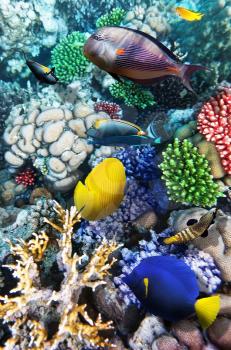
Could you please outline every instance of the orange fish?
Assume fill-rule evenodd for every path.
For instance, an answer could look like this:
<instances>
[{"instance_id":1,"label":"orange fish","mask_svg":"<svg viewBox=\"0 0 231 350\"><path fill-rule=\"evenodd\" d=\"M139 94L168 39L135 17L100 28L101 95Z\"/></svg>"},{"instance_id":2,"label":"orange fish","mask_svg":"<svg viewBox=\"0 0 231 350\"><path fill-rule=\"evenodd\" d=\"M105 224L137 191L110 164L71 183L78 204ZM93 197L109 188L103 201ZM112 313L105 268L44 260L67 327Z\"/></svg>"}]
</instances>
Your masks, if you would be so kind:
<instances>
[{"instance_id":1,"label":"orange fish","mask_svg":"<svg viewBox=\"0 0 231 350\"><path fill-rule=\"evenodd\" d=\"M188 21L197 21L201 20L201 19L204 15L204 14L187 9L183 7L177 7L176 9L176 13L183 19L184 19Z\"/></svg>"},{"instance_id":2,"label":"orange fish","mask_svg":"<svg viewBox=\"0 0 231 350\"><path fill-rule=\"evenodd\" d=\"M97 30L86 42L84 48L84 55L92 62L100 68L112 75L115 79L120 80L120 76L138 83L143 84L150 85L156 82L164 79L170 76L175 76L181 79L183 83L189 90L193 91L190 85L189 78L192 73L199 70L205 70L208 68L198 65L183 64L171 51L155 38L143 32L129 28L121 27L104 27Z\"/></svg>"}]
</instances>

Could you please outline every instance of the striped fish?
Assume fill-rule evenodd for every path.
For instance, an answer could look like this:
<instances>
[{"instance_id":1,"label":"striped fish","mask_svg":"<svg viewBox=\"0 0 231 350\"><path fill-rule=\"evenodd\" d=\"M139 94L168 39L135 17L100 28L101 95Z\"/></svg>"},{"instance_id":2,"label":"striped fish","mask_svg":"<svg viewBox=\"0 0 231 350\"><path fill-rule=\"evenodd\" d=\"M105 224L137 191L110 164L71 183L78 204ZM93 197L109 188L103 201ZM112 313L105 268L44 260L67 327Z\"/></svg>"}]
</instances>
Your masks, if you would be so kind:
<instances>
[{"instance_id":1,"label":"striped fish","mask_svg":"<svg viewBox=\"0 0 231 350\"><path fill-rule=\"evenodd\" d=\"M163 240L164 243L169 245L170 244L182 244L195 239L201 236L209 227L212 223L216 215L217 210L216 210L211 212L209 212L202 216L199 221L195 223L184 229L175 235L167 238Z\"/></svg>"},{"instance_id":2,"label":"striped fish","mask_svg":"<svg viewBox=\"0 0 231 350\"><path fill-rule=\"evenodd\" d=\"M158 81L165 79L170 76L175 76L181 79L186 88L193 92L189 81L190 75L195 71L208 69L199 65L184 64L166 47L160 42L148 34L134 29L114 26L115 27L104 27L97 30L87 41L84 46L84 55L92 62L100 68L112 75L115 79L120 80L120 76L126 78L134 82L142 84L150 85Z\"/></svg>"}]
</instances>

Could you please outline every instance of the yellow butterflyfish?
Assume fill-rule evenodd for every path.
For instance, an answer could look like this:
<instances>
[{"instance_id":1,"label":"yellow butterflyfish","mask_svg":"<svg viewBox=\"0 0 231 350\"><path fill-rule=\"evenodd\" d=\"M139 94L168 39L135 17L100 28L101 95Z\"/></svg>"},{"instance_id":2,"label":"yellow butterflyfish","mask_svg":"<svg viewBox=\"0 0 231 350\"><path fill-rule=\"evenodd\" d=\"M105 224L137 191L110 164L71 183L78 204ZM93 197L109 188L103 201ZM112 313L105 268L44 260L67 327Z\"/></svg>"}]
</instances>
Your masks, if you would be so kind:
<instances>
[{"instance_id":1,"label":"yellow butterflyfish","mask_svg":"<svg viewBox=\"0 0 231 350\"><path fill-rule=\"evenodd\" d=\"M201 20L201 18L205 15L199 12L195 12L191 10L187 9L183 7L176 7L176 13L183 19L189 21L197 21Z\"/></svg>"},{"instance_id":2,"label":"yellow butterflyfish","mask_svg":"<svg viewBox=\"0 0 231 350\"><path fill-rule=\"evenodd\" d=\"M85 185L80 180L77 184L74 193L74 203L78 210L81 210L81 216L87 220L99 220L113 213L119 206L123 199L125 190L126 180L125 169L121 161L115 158L107 158L97 165L90 173L85 180Z\"/></svg>"}]
</instances>

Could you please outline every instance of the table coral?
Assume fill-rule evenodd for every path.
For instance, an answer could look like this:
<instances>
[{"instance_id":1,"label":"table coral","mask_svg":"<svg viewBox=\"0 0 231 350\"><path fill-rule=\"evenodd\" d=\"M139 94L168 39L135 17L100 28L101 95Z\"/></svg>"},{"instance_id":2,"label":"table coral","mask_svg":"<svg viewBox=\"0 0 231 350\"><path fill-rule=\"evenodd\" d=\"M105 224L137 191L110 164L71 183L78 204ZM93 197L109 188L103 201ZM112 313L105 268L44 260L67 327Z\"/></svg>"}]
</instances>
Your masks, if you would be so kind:
<instances>
[{"instance_id":1,"label":"table coral","mask_svg":"<svg viewBox=\"0 0 231 350\"><path fill-rule=\"evenodd\" d=\"M130 81L126 81L122 82L116 82L112 84L109 88L111 95L115 98L124 100L124 103L128 106L134 106L143 109L154 105L155 103L154 98L151 92L142 88L139 86Z\"/></svg>"},{"instance_id":2,"label":"table coral","mask_svg":"<svg viewBox=\"0 0 231 350\"><path fill-rule=\"evenodd\" d=\"M96 27L98 28L106 26L119 26L124 18L126 13L126 12L124 9L120 8L114 8L110 11L112 12L107 13L99 18L96 22Z\"/></svg>"},{"instance_id":3,"label":"table coral","mask_svg":"<svg viewBox=\"0 0 231 350\"><path fill-rule=\"evenodd\" d=\"M24 165L29 160L31 160L44 177L51 185L53 189L65 192L73 187L76 183L79 177L78 168L93 150L93 146L87 143L86 130L98 119L110 118L106 113L102 112L97 113L91 112L83 117L77 117L68 108L52 108L42 111L36 108L27 113L20 109L15 111L14 108L6 121L7 125L4 135L5 142L10 146L5 155L5 159L12 168L17 169Z\"/></svg>"},{"instance_id":4,"label":"table coral","mask_svg":"<svg viewBox=\"0 0 231 350\"><path fill-rule=\"evenodd\" d=\"M11 264L5 266L13 271L13 276L18 279L17 286L10 291L10 295L0 296L1 303L0 316L9 325L11 332L10 338L6 340L4 345L1 349L8 350L15 346L21 350L35 349L46 350L52 350L65 343L68 347L77 349L110 346L109 340L102 337L100 331L112 329L111 321L103 322L99 314L95 321L87 314L87 304L79 304L79 300L82 290L87 286L94 291L98 286L107 283L103 280L115 261L114 257L109 263L109 255L119 247L115 242L108 242L104 240L96 250L89 263L81 273L78 269L83 257L73 253L72 242L73 226L80 220L80 216L75 207L65 211L57 202L53 206L60 224L56 224L45 219L58 233L57 241L59 248L57 256L57 263L64 276L58 291L43 287L40 282L39 263L43 258L49 239L45 232L37 233L27 242L23 241L19 244L11 245L11 250L16 260ZM46 316L52 314L52 306L55 302L56 307L53 315L58 321L57 329L53 335L48 337L49 331Z\"/></svg>"},{"instance_id":5,"label":"table coral","mask_svg":"<svg viewBox=\"0 0 231 350\"><path fill-rule=\"evenodd\" d=\"M89 62L87 58L83 54L83 47L85 43L87 38L85 33L77 32L73 32L67 36L63 39L62 39L60 43L55 46L51 53L51 62L55 69L55 73L58 78L61 82L67 83L71 82L75 78L80 78L86 75L89 67Z\"/></svg>"},{"instance_id":6,"label":"table coral","mask_svg":"<svg viewBox=\"0 0 231 350\"><path fill-rule=\"evenodd\" d=\"M205 136L207 141L211 141L214 142L219 153L221 160L224 169L227 174L231 174L231 88L223 88L215 97L211 97L209 101L204 104L200 112L197 117L198 127L199 132Z\"/></svg>"},{"instance_id":7,"label":"table coral","mask_svg":"<svg viewBox=\"0 0 231 350\"><path fill-rule=\"evenodd\" d=\"M196 147L186 139L182 143L176 138L173 144L169 144L165 152L163 152L163 161L160 166L163 173L163 179L165 180L170 198L178 202L186 203L205 206L211 206L215 204L218 197L222 196L218 186L212 179L211 171L209 167L208 162L203 155L200 155Z\"/></svg>"}]
</instances>

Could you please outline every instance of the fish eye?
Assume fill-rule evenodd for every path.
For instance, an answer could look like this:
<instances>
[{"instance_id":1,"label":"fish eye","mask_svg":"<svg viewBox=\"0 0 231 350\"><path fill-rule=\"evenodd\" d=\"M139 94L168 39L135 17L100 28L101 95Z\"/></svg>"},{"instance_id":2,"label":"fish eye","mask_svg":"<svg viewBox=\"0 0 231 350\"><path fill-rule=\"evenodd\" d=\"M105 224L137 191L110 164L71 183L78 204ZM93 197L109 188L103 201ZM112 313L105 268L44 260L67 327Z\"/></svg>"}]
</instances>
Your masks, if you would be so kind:
<instances>
[{"instance_id":1,"label":"fish eye","mask_svg":"<svg viewBox=\"0 0 231 350\"><path fill-rule=\"evenodd\" d=\"M93 33L92 38L98 41L103 40L102 36L101 36L98 34L94 34Z\"/></svg>"}]
</instances>

